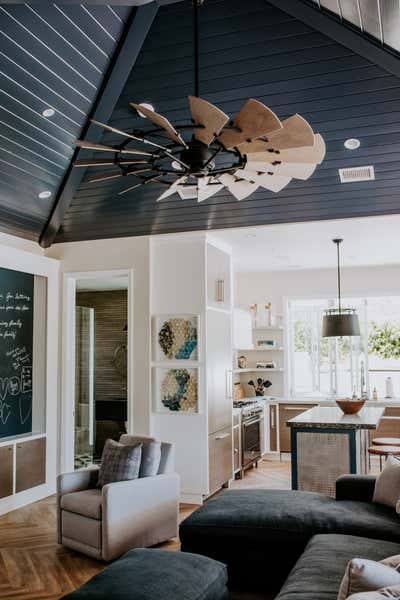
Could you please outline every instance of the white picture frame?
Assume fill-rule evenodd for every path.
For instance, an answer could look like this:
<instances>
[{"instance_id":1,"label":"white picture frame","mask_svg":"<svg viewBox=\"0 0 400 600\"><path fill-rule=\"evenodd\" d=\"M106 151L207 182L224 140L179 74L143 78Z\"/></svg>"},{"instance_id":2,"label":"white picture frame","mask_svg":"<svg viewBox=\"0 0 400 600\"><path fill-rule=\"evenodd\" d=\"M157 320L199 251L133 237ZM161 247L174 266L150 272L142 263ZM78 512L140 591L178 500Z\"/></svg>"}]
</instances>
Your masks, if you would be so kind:
<instances>
[{"instance_id":1,"label":"white picture frame","mask_svg":"<svg viewBox=\"0 0 400 600\"><path fill-rule=\"evenodd\" d=\"M154 316L152 326L152 351L153 363L158 364L171 363L188 364L196 365L199 363L200 351L200 319L199 315L193 314L164 314ZM160 336L164 337L163 341ZM185 329L187 327L186 336Z\"/></svg>"},{"instance_id":2,"label":"white picture frame","mask_svg":"<svg viewBox=\"0 0 400 600\"><path fill-rule=\"evenodd\" d=\"M153 375L152 379L153 393L153 410L158 413L184 415L199 413L199 367L180 363L166 366L157 366L153 367Z\"/></svg>"}]
</instances>

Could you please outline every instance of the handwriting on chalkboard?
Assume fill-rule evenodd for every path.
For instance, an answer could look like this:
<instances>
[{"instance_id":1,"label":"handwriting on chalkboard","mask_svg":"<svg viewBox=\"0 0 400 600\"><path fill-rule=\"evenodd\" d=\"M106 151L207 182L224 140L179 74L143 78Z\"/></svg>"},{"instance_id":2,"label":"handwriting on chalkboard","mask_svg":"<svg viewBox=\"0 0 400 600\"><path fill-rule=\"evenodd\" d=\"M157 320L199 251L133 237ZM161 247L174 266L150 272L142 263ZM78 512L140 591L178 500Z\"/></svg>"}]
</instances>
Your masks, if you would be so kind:
<instances>
[{"instance_id":1,"label":"handwriting on chalkboard","mask_svg":"<svg viewBox=\"0 0 400 600\"><path fill-rule=\"evenodd\" d=\"M22 314L31 309L30 303L32 298L29 295L22 293L8 291L4 293L0 293L0 339L7 339L16 340L18 333L23 326L22 318L4 318L4 314L9 314L12 312L18 314Z\"/></svg>"}]
</instances>

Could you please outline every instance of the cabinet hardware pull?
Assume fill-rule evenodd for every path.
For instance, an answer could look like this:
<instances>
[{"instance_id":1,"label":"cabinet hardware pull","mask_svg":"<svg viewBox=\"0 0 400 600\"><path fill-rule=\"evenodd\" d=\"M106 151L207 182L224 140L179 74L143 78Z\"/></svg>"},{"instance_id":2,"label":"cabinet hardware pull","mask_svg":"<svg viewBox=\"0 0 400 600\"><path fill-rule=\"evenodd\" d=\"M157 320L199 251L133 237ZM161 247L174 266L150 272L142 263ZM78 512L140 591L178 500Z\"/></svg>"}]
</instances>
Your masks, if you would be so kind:
<instances>
[{"instance_id":1,"label":"cabinet hardware pull","mask_svg":"<svg viewBox=\"0 0 400 600\"><path fill-rule=\"evenodd\" d=\"M22 446L21 445L17 445L18 450L19 449L22 449Z\"/></svg>"},{"instance_id":2,"label":"cabinet hardware pull","mask_svg":"<svg viewBox=\"0 0 400 600\"><path fill-rule=\"evenodd\" d=\"M9 452L13 450L12 446L11 448L10 446L8 449Z\"/></svg>"},{"instance_id":3,"label":"cabinet hardware pull","mask_svg":"<svg viewBox=\"0 0 400 600\"><path fill-rule=\"evenodd\" d=\"M215 440L221 440L226 438L229 437L230 434L228 433L226 433L215 437Z\"/></svg>"}]
</instances>

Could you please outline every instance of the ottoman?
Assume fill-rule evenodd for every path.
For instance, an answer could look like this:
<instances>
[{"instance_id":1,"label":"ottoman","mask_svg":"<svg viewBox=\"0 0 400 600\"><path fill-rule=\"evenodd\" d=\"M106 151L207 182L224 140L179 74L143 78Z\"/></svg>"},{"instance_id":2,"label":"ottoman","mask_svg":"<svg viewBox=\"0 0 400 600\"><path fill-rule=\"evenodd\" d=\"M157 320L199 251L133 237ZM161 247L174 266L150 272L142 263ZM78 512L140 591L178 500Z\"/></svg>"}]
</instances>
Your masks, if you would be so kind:
<instances>
[{"instance_id":1,"label":"ottoman","mask_svg":"<svg viewBox=\"0 0 400 600\"><path fill-rule=\"evenodd\" d=\"M106 568L77 590L63 597L64 600L145 600L225 600L229 598L227 587L227 570L224 564L203 556L192 554L156 549L135 549L130 551L111 565Z\"/></svg>"}]
</instances>

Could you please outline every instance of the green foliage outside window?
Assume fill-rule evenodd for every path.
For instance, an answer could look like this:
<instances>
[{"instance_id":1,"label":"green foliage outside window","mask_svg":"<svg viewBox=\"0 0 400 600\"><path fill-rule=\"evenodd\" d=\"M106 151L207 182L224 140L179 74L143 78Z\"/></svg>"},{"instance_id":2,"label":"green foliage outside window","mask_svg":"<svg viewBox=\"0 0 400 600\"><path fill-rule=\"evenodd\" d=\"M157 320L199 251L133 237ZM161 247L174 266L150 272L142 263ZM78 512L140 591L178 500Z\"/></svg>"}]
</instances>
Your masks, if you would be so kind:
<instances>
[{"instance_id":1,"label":"green foliage outside window","mask_svg":"<svg viewBox=\"0 0 400 600\"><path fill-rule=\"evenodd\" d=\"M383 359L400 359L400 325L397 323L386 322L380 325L375 322L371 322L371 330L369 336L369 352Z\"/></svg>"},{"instance_id":2,"label":"green foliage outside window","mask_svg":"<svg viewBox=\"0 0 400 600\"><path fill-rule=\"evenodd\" d=\"M311 356L311 347L312 343L311 328L307 322L299 319L299 320L294 321L294 352L306 352ZM346 359L350 353L350 344L351 342L349 338L341 338L339 345L339 358L342 360ZM329 357L329 338L321 338L319 350L320 350L320 356L322 360L327 360Z\"/></svg>"}]
</instances>

